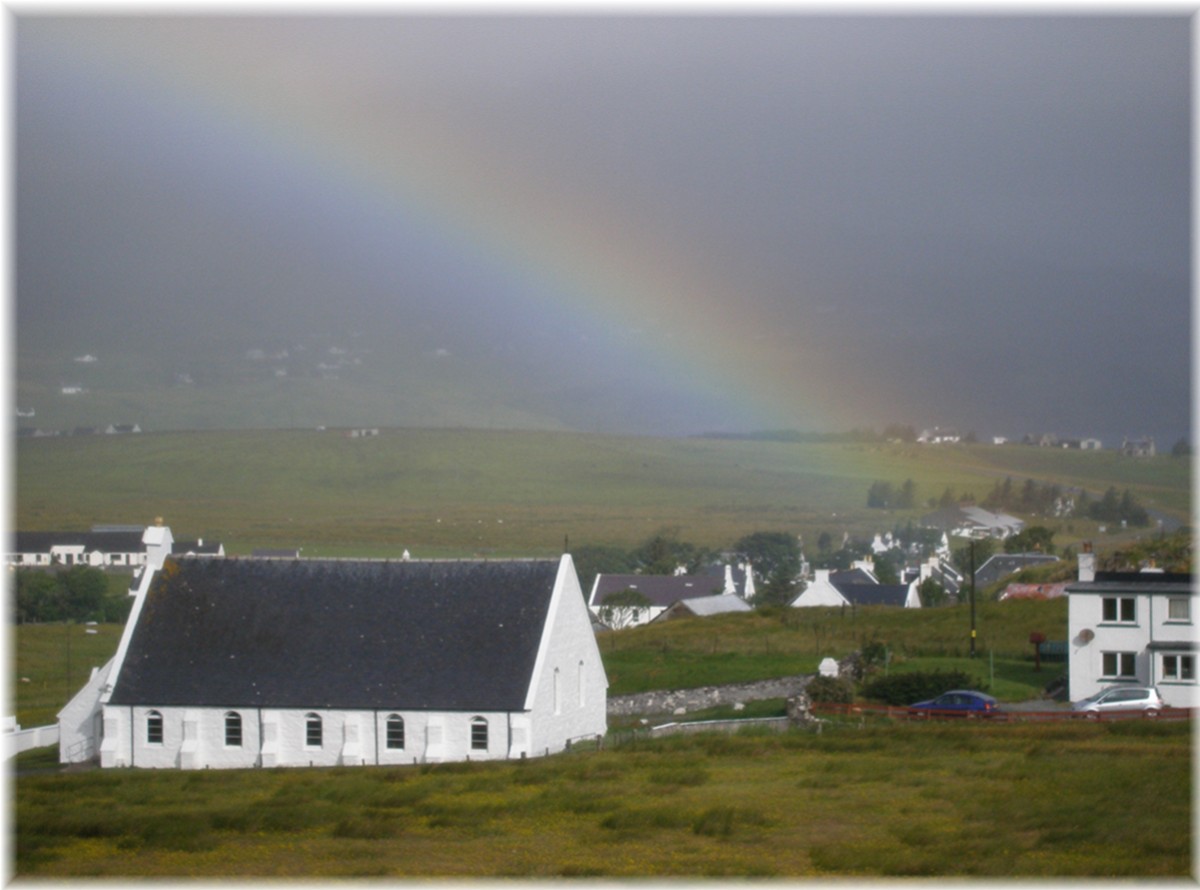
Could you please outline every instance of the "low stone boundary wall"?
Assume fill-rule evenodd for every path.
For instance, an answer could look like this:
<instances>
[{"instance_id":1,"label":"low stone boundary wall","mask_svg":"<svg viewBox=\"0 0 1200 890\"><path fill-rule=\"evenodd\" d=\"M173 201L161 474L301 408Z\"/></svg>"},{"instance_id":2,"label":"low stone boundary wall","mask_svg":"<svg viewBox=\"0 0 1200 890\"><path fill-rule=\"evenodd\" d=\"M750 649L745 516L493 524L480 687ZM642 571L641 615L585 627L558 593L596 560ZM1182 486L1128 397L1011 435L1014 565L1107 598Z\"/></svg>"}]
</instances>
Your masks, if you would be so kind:
<instances>
[{"instance_id":1,"label":"low stone boundary wall","mask_svg":"<svg viewBox=\"0 0 1200 890\"><path fill-rule=\"evenodd\" d=\"M683 734L706 732L735 732L751 727L769 729L780 732L786 731L792 724L788 717L776 717L774 718L756 718L669 723L651 727L650 732L651 736Z\"/></svg>"},{"instance_id":2,"label":"low stone boundary wall","mask_svg":"<svg viewBox=\"0 0 1200 890\"><path fill-rule=\"evenodd\" d=\"M742 684L700 687L692 689L655 691L623 696L609 696L606 710L610 717L623 717L656 714L678 714L691 712L721 705L731 705L764 699L789 698L804 690L814 675L806 674Z\"/></svg>"}]
</instances>

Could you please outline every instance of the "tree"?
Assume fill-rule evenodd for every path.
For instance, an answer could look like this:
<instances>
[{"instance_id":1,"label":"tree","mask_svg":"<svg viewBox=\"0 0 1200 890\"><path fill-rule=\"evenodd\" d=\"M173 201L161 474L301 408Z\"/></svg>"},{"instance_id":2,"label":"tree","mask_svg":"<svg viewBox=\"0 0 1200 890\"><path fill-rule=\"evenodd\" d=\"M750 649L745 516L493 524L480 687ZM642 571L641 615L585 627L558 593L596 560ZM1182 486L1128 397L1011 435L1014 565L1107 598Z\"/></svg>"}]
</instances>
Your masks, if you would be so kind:
<instances>
[{"instance_id":1,"label":"tree","mask_svg":"<svg viewBox=\"0 0 1200 890\"><path fill-rule=\"evenodd\" d=\"M572 550L572 555L585 600L587 599L594 584L595 578L598 574L621 574L632 573L637 565L634 556L627 549L606 545L583 545Z\"/></svg>"},{"instance_id":2,"label":"tree","mask_svg":"<svg viewBox=\"0 0 1200 890\"><path fill-rule=\"evenodd\" d=\"M638 570L643 574L672 575L681 565L688 573L698 569L708 556L708 552L692 544L678 540L675 530L665 530L657 533L635 550L633 554Z\"/></svg>"},{"instance_id":3,"label":"tree","mask_svg":"<svg viewBox=\"0 0 1200 890\"><path fill-rule=\"evenodd\" d=\"M1186 438L1180 438L1172 447L1170 453L1172 457L1183 457L1191 455L1192 450Z\"/></svg>"},{"instance_id":4,"label":"tree","mask_svg":"<svg viewBox=\"0 0 1200 890\"><path fill-rule=\"evenodd\" d=\"M935 578L930 577L922 581L918 588L918 591L922 607L934 607L944 605L947 599L947 595L945 589Z\"/></svg>"},{"instance_id":5,"label":"tree","mask_svg":"<svg viewBox=\"0 0 1200 890\"><path fill-rule=\"evenodd\" d=\"M1003 547L1005 553L1017 553L1040 552L1048 554L1056 553L1053 541L1054 532L1043 526L1031 526L1005 539Z\"/></svg>"},{"instance_id":6,"label":"tree","mask_svg":"<svg viewBox=\"0 0 1200 890\"><path fill-rule=\"evenodd\" d=\"M885 481L876 481L870 487L868 492L867 503L867 508L881 508L885 509L891 506L894 496L892 485Z\"/></svg>"},{"instance_id":7,"label":"tree","mask_svg":"<svg viewBox=\"0 0 1200 890\"><path fill-rule=\"evenodd\" d=\"M905 480L899 492L896 497L896 507L899 509L911 509L915 506L916 500L916 488L915 484L911 478Z\"/></svg>"},{"instance_id":8,"label":"tree","mask_svg":"<svg viewBox=\"0 0 1200 890\"><path fill-rule=\"evenodd\" d=\"M771 576L777 573L783 577L794 579L799 573L801 561L801 552L798 538L788 532L756 532L739 539L734 545L733 549L740 560L749 562L758 580L765 582Z\"/></svg>"},{"instance_id":9,"label":"tree","mask_svg":"<svg viewBox=\"0 0 1200 890\"><path fill-rule=\"evenodd\" d=\"M653 604L646 596L634 588L628 588L607 596L599 610L599 615L602 621L611 628L617 629L629 626L638 622L642 611L649 608Z\"/></svg>"}]
</instances>

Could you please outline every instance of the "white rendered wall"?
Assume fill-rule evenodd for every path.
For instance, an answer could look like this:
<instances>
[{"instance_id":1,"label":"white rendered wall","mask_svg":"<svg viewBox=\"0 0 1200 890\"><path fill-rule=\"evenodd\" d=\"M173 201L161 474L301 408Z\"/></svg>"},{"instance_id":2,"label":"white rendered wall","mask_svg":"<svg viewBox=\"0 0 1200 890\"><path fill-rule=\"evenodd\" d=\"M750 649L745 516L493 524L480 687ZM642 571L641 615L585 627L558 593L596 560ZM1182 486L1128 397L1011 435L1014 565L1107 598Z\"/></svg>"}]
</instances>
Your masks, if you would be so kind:
<instances>
[{"instance_id":1,"label":"white rendered wall","mask_svg":"<svg viewBox=\"0 0 1200 890\"><path fill-rule=\"evenodd\" d=\"M817 569L813 580L802 594L793 601L791 605L795 607L842 606L848 602L829 580L829 569Z\"/></svg>"},{"instance_id":2,"label":"white rendered wall","mask_svg":"<svg viewBox=\"0 0 1200 890\"><path fill-rule=\"evenodd\" d=\"M538 756L563 750L569 742L603 735L607 729L607 681L591 622L571 557L565 554L561 561L526 709L529 717L530 737L527 756ZM521 756L518 749L513 756Z\"/></svg>"}]
</instances>

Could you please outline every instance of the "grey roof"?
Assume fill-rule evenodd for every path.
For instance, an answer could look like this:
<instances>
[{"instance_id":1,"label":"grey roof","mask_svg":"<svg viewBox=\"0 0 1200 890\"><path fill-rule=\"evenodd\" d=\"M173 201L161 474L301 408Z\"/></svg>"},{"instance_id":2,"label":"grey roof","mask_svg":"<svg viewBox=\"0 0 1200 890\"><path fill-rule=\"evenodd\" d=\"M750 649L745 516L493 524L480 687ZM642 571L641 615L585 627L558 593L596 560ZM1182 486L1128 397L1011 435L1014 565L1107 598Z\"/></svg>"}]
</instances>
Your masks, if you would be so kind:
<instances>
[{"instance_id":1,"label":"grey roof","mask_svg":"<svg viewBox=\"0 0 1200 890\"><path fill-rule=\"evenodd\" d=\"M866 571L855 566L854 568L831 572L829 580L836 585L844 584L869 585L877 585L879 582L870 574Z\"/></svg>"},{"instance_id":2,"label":"grey roof","mask_svg":"<svg viewBox=\"0 0 1200 890\"><path fill-rule=\"evenodd\" d=\"M1073 582L1066 589L1068 594L1090 593L1094 594L1117 593L1127 592L1178 596L1195 592L1192 575L1187 573L1145 572L1096 572L1093 582Z\"/></svg>"},{"instance_id":3,"label":"grey roof","mask_svg":"<svg viewBox=\"0 0 1200 890\"><path fill-rule=\"evenodd\" d=\"M667 611L672 612L683 610L702 617L719 614L738 612L748 612L753 611L752 607L735 594L723 594L714 596L696 597L678 601Z\"/></svg>"},{"instance_id":4,"label":"grey roof","mask_svg":"<svg viewBox=\"0 0 1200 890\"><path fill-rule=\"evenodd\" d=\"M878 605L897 606L904 606L908 594L909 586L902 584L892 585L849 583L834 583L835 588L852 604L858 606Z\"/></svg>"},{"instance_id":5,"label":"grey roof","mask_svg":"<svg viewBox=\"0 0 1200 890\"><path fill-rule=\"evenodd\" d=\"M439 562L279 561L186 558L169 560L152 582L112 696L112 704L156 706L326 708L523 711L557 573L558 561Z\"/></svg>"},{"instance_id":6,"label":"grey roof","mask_svg":"<svg viewBox=\"0 0 1200 890\"><path fill-rule=\"evenodd\" d=\"M723 577L708 575L676 575L602 574L597 576L591 603L593 607L600 607L608 596L631 588L635 589L649 600L651 604L665 608L682 599L722 594L724 586Z\"/></svg>"}]
</instances>

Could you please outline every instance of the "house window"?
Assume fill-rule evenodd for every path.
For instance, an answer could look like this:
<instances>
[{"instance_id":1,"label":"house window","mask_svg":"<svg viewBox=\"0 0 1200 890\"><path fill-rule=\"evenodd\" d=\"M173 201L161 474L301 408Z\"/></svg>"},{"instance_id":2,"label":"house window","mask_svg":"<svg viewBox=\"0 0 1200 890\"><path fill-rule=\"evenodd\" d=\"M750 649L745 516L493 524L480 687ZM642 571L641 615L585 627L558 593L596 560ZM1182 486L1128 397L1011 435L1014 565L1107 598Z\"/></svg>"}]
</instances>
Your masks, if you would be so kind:
<instances>
[{"instance_id":1,"label":"house window","mask_svg":"<svg viewBox=\"0 0 1200 890\"><path fill-rule=\"evenodd\" d=\"M1195 669L1195 658L1191 655L1163 655L1162 660L1162 680L1191 681L1196 680Z\"/></svg>"},{"instance_id":2,"label":"house window","mask_svg":"<svg viewBox=\"0 0 1200 890\"><path fill-rule=\"evenodd\" d=\"M403 749L405 746L405 728L403 718L396 714L392 714L387 718L386 727L386 747L389 749Z\"/></svg>"},{"instance_id":3,"label":"house window","mask_svg":"<svg viewBox=\"0 0 1200 890\"><path fill-rule=\"evenodd\" d=\"M241 747L243 743L242 728L242 719L239 713L233 712L227 712L225 715L225 745L228 747Z\"/></svg>"},{"instance_id":4,"label":"house window","mask_svg":"<svg viewBox=\"0 0 1200 890\"><path fill-rule=\"evenodd\" d=\"M323 743L323 737L322 720L320 716L314 713L310 713L306 715L306 730L305 743L306 747L321 747Z\"/></svg>"},{"instance_id":5,"label":"house window","mask_svg":"<svg viewBox=\"0 0 1200 890\"><path fill-rule=\"evenodd\" d=\"M481 717L476 717L471 722L471 750L487 750L488 746L488 725L487 720Z\"/></svg>"},{"instance_id":6,"label":"house window","mask_svg":"<svg viewBox=\"0 0 1200 890\"><path fill-rule=\"evenodd\" d=\"M1168 599L1168 610L1167 621L1179 621L1186 622L1190 621L1190 600L1186 597L1173 597Z\"/></svg>"},{"instance_id":7,"label":"house window","mask_svg":"<svg viewBox=\"0 0 1200 890\"><path fill-rule=\"evenodd\" d=\"M157 744L161 745L163 742L163 718L160 712L156 711L151 711L147 714L146 721L146 742L149 744Z\"/></svg>"},{"instance_id":8,"label":"house window","mask_svg":"<svg viewBox=\"0 0 1200 890\"><path fill-rule=\"evenodd\" d=\"M1112 679L1131 679L1136 677L1135 665L1136 659L1136 653L1130 652L1103 652L1102 657L1102 677Z\"/></svg>"},{"instance_id":9,"label":"house window","mask_svg":"<svg viewBox=\"0 0 1200 890\"><path fill-rule=\"evenodd\" d=\"M1136 622L1136 599L1132 597L1104 597L1102 603L1102 621L1107 622L1132 623Z\"/></svg>"}]
</instances>

